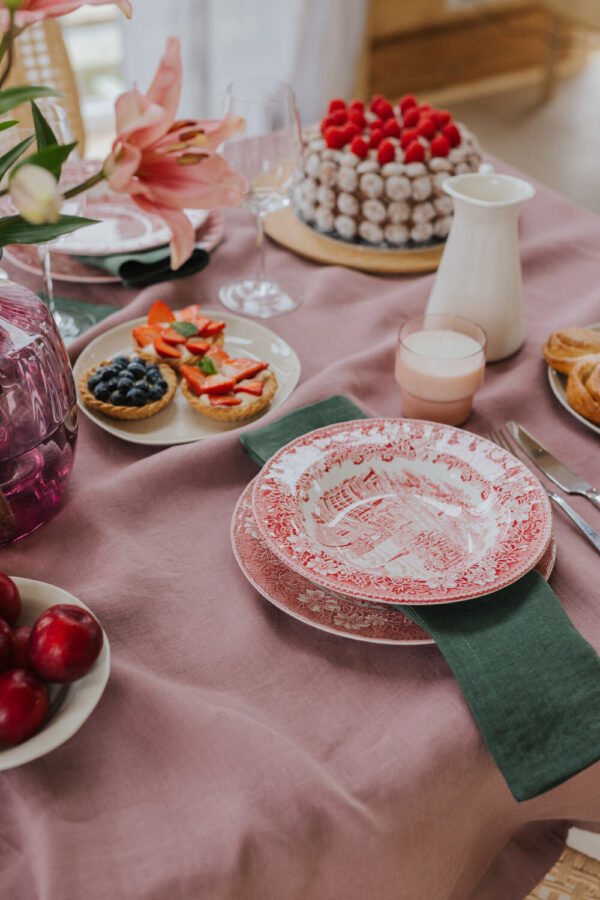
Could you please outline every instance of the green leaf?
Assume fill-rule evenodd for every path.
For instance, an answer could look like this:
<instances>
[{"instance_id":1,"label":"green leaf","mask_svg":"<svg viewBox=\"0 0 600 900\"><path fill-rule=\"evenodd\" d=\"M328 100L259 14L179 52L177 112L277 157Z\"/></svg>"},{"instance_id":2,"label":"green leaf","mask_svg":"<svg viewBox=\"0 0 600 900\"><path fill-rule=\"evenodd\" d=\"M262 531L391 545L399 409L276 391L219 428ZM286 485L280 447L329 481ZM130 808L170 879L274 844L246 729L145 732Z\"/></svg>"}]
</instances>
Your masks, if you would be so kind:
<instances>
[{"instance_id":1,"label":"green leaf","mask_svg":"<svg viewBox=\"0 0 600 900\"><path fill-rule=\"evenodd\" d=\"M22 141L2 156L0 158L0 180L4 175L34 141L34 136L32 135Z\"/></svg>"},{"instance_id":2,"label":"green leaf","mask_svg":"<svg viewBox=\"0 0 600 900\"><path fill-rule=\"evenodd\" d=\"M50 146L54 146L59 143L51 127L43 115L36 103L32 101L31 106L32 113L36 136L37 149L40 151Z\"/></svg>"},{"instance_id":3,"label":"green leaf","mask_svg":"<svg viewBox=\"0 0 600 900\"><path fill-rule=\"evenodd\" d=\"M14 243L27 244L44 243L88 225L96 224L97 220L73 216L61 216L57 223L38 225L33 225L18 215L0 217L0 246Z\"/></svg>"},{"instance_id":4,"label":"green leaf","mask_svg":"<svg viewBox=\"0 0 600 900\"><path fill-rule=\"evenodd\" d=\"M204 374L209 375L218 374L218 371L213 361L210 357L202 357L196 364L197 366Z\"/></svg>"},{"instance_id":5,"label":"green leaf","mask_svg":"<svg viewBox=\"0 0 600 900\"><path fill-rule=\"evenodd\" d=\"M4 122L0 122L0 132L8 129L18 124L19 124L19 120L11 120Z\"/></svg>"},{"instance_id":6,"label":"green leaf","mask_svg":"<svg viewBox=\"0 0 600 900\"><path fill-rule=\"evenodd\" d=\"M174 322L170 323L170 327L177 332L182 335L186 337L190 337L194 336L198 334L198 327L192 323L183 321L184 322Z\"/></svg>"},{"instance_id":7,"label":"green leaf","mask_svg":"<svg viewBox=\"0 0 600 900\"><path fill-rule=\"evenodd\" d=\"M75 147L76 141L70 144L49 146L31 155L16 166L11 173L11 178L21 166L25 164L37 165L50 171L58 180L60 176L62 165Z\"/></svg>"},{"instance_id":8,"label":"green leaf","mask_svg":"<svg viewBox=\"0 0 600 900\"><path fill-rule=\"evenodd\" d=\"M38 85L23 85L5 89L0 91L0 116L5 114L13 108L38 97L57 96L63 96L61 93L51 88Z\"/></svg>"}]
</instances>

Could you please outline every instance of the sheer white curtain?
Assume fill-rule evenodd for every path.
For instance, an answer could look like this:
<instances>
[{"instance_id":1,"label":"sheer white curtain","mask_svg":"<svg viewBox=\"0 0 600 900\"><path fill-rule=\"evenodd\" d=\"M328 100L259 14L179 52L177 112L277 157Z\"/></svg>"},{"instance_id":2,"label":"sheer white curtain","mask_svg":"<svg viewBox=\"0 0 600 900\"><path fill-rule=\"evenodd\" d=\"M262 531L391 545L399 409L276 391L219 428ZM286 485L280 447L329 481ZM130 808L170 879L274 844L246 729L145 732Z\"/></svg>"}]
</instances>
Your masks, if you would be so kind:
<instances>
[{"instance_id":1,"label":"sheer white curtain","mask_svg":"<svg viewBox=\"0 0 600 900\"><path fill-rule=\"evenodd\" d=\"M229 81L249 75L270 75L290 82L295 89L303 122L315 121L323 115L328 100L334 96L350 97L363 40L368 0L137 0L132 20L123 23L125 42L125 74L128 87L135 81L142 90L146 90L169 35L178 36L183 44L184 86L180 115L203 118L219 116L223 92Z\"/></svg>"}]
</instances>

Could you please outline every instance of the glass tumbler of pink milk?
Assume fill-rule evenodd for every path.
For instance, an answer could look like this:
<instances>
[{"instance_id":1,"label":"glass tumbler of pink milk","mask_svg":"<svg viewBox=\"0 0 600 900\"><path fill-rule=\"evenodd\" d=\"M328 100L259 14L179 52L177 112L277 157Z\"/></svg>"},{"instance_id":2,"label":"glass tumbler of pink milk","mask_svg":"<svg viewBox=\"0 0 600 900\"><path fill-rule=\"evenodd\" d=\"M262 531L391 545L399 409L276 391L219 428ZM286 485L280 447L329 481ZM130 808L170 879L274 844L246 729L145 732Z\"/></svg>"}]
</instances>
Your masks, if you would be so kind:
<instances>
[{"instance_id":1,"label":"glass tumbler of pink milk","mask_svg":"<svg viewBox=\"0 0 600 900\"><path fill-rule=\"evenodd\" d=\"M483 383L487 344L487 335L479 325L467 318L446 314L428 314L407 320L400 328L396 353L395 376L401 390L402 411L405 417L423 419L456 426L464 424L471 412L474 394Z\"/></svg>"}]
</instances>

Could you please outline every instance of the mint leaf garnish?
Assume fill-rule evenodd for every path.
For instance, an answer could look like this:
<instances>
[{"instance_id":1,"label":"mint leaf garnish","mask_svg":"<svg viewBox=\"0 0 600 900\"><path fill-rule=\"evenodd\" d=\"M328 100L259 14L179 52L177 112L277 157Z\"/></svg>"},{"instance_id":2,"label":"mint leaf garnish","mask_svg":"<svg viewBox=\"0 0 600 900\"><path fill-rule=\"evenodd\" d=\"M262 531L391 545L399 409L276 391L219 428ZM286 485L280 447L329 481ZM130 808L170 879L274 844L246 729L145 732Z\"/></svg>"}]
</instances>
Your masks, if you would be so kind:
<instances>
[{"instance_id":1,"label":"mint leaf garnish","mask_svg":"<svg viewBox=\"0 0 600 900\"><path fill-rule=\"evenodd\" d=\"M204 374L209 375L217 374L218 371L213 361L210 357L202 357L196 364L198 367Z\"/></svg>"},{"instance_id":2,"label":"mint leaf garnish","mask_svg":"<svg viewBox=\"0 0 600 900\"><path fill-rule=\"evenodd\" d=\"M170 327L186 338L194 336L198 334L198 330L197 326L189 322L171 322Z\"/></svg>"}]
</instances>

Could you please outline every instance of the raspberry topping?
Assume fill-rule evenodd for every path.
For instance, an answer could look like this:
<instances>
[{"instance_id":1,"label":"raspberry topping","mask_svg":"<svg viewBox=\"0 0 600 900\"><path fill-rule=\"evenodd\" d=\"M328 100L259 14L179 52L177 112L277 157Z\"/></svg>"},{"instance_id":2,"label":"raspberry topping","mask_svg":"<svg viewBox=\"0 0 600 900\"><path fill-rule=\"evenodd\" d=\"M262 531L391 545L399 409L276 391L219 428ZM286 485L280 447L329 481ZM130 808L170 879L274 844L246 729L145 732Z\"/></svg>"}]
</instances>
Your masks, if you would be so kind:
<instances>
[{"instance_id":1,"label":"raspberry topping","mask_svg":"<svg viewBox=\"0 0 600 900\"><path fill-rule=\"evenodd\" d=\"M460 133L457 127L454 123L450 122L442 128L442 133L448 140L452 148L453 147L458 146L461 142L461 138Z\"/></svg>"},{"instance_id":2,"label":"raspberry topping","mask_svg":"<svg viewBox=\"0 0 600 900\"><path fill-rule=\"evenodd\" d=\"M386 100L380 102L374 112L384 121L394 116L393 106Z\"/></svg>"},{"instance_id":3,"label":"raspberry topping","mask_svg":"<svg viewBox=\"0 0 600 900\"><path fill-rule=\"evenodd\" d=\"M438 129L442 129L444 125L448 124L451 119L451 115L449 111L445 110L439 110L434 112L434 116Z\"/></svg>"},{"instance_id":4,"label":"raspberry topping","mask_svg":"<svg viewBox=\"0 0 600 900\"><path fill-rule=\"evenodd\" d=\"M380 164L384 165L395 160L395 146L388 140L384 140L379 144L377 157Z\"/></svg>"},{"instance_id":5,"label":"raspberry topping","mask_svg":"<svg viewBox=\"0 0 600 900\"><path fill-rule=\"evenodd\" d=\"M384 137L384 132L380 128L379 130L373 131L370 136L369 147L374 148L378 147Z\"/></svg>"},{"instance_id":6,"label":"raspberry topping","mask_svg":"<svg viewBox=\"0 0 600 900\"><path fill-rule=\"evenodd\" d=\"M450 143L447 137L438 134L431 142L430 147L432 157L446 157L450 151Z\"/></svg>"},{"instance_id":7,"label":"raspberry topping","mask_svg":"<svg viewBox=\"0 0 600 900\"><path fill-rule=\"evenodd\" d=\"M330 101L328 108L328 111L330 114L337 110L346 110L346 104L344 100L340 98L335 98Z\"/></svg>"},{"instance_id":8,"label":"raspberry topping","mask_svg":"<svg viewBox=\"0 0 600 900\"><path fill-rule=\"evenodd\" d=\"M418 133L416 128L411 129L406 129L402 134L401 141L401 145L404 150L413 142L418 138Z\"/></svg>"},{"instance_id":9,"label":"raspberry topping","mask_svg":"<svg viewBox=\"0 0 600 900\"><path fill-rule=\"evenodd\" d=\"M413 107L417 107L417 102L415 98L411 93L400 98L398 102L399 107L403 115L409 108Z\"/></svg>"},{"instance_id":10,"label":"raspberry topping","mask_svg":"<svg viewBox=\"0 0 600 900\"><path fill-rule=\"evenodd\" d=\"M337 109L333 112L332 112L330 117L332 122L334 126L341 126L345 124L348 120L348 114L345 109Z\"/></svg>"},{"instance_id":11,"label":"raspberry topping","mask_svg":"<svg viewBox=\"0 0 600 900\"><path fill-rule=\"evenodd\" d=\"M356 110L364 114L365 103L361 100L357 99L353 99L348 106L352 110Z\"/></svg>"},{"instance_id":12,"label":"raspberry topping","mask_svg":"<svg viewBox=\"0 0 600 900\"><path fill-rule=\"evenodd\" d=\"M401 131L400 125L396 119L393 117L386 120L384 127L384 134L389 137L400 137Z\"/></svg>"},{"instance_id":13,"label":"raspberry topping","mask_svg":"<svg viewBox=\"0 0 600 900\"><path fill-rule=\"evenodd\" d=\"M355 137L361 134L362 129L357 125L349 121L342 129L342 134L344 138L344 144L349 143Z\"/></svg>"},{"instance_id":14,"label":"raspberry topping","mask_svg":"<svg viewBox=\"0 0 600 900\"><path fill-rule=\"evenodd\" d=\"M429 140L433 139L436 133L436 125L434 119L430 116L421 118L417 127L417 133Z\"/></svg>"},{"instance_id":15,"label":"raspberry topping","mask_svg":"<svg viewBox=\"0 0 600 900\"><path fill-rule=\"evenodd\" d=\"M341 149L345 143L344 133L341 129L334 127L329 127L324 131L324 136L328 149Z\"/></svg>"},{"instance_id":16,"label":"raspberry topping","mask_svg":"<svg viewBox=\"0 0 600 900\"><path fill-rule=\"evenodd\" d=\"M405 149L404 162L407 164L411 162L423 162L425 158L425 147L420 142L415 140Z\"/></svg>"},{"instance_id":17,"label":"raspberry topping","mask_svg":"<svg viewBox=\"0 0 600 900\"><path fill-rule=\"evenodd\" d=\"M405 128L412 128L416 126L419 121L420 115L416 107L409 107L403 115L403 123Z\"/></svg>"},{"instance_id":18,"label":"raspberry topping","mask_svg":"<svg viewBox=\"0 0 600 900\"><path fill-rule=\"evenodd\" d=\"M361 137L358 136L353 138L350 147L351 152L360 158L366 158L368 151L368 145L366 141Z\"/></svg>"},{"instance_id":19,"label":"raspberry topping","mask_svg":"<svg viewBox=\"0 0 600 900\"><path fill-rule=\"evenodd\" d=\"M380 94L375 94L372 99L369 107L372 112L378 114L376 108L380 102L387 102L385 97Z\"/></svg>"},{"instance_id":20,"label":"raspberry topping","mask_svg":"<svg viewBox=\"0 0 600 900\"><path fill-rule=\"evenodd\" d=\"M349 115L349 121L354 124L358 126L361 130L367 126L367 122L363 112L357 109L351 109Z\"/></svg>"}]
</instances>

